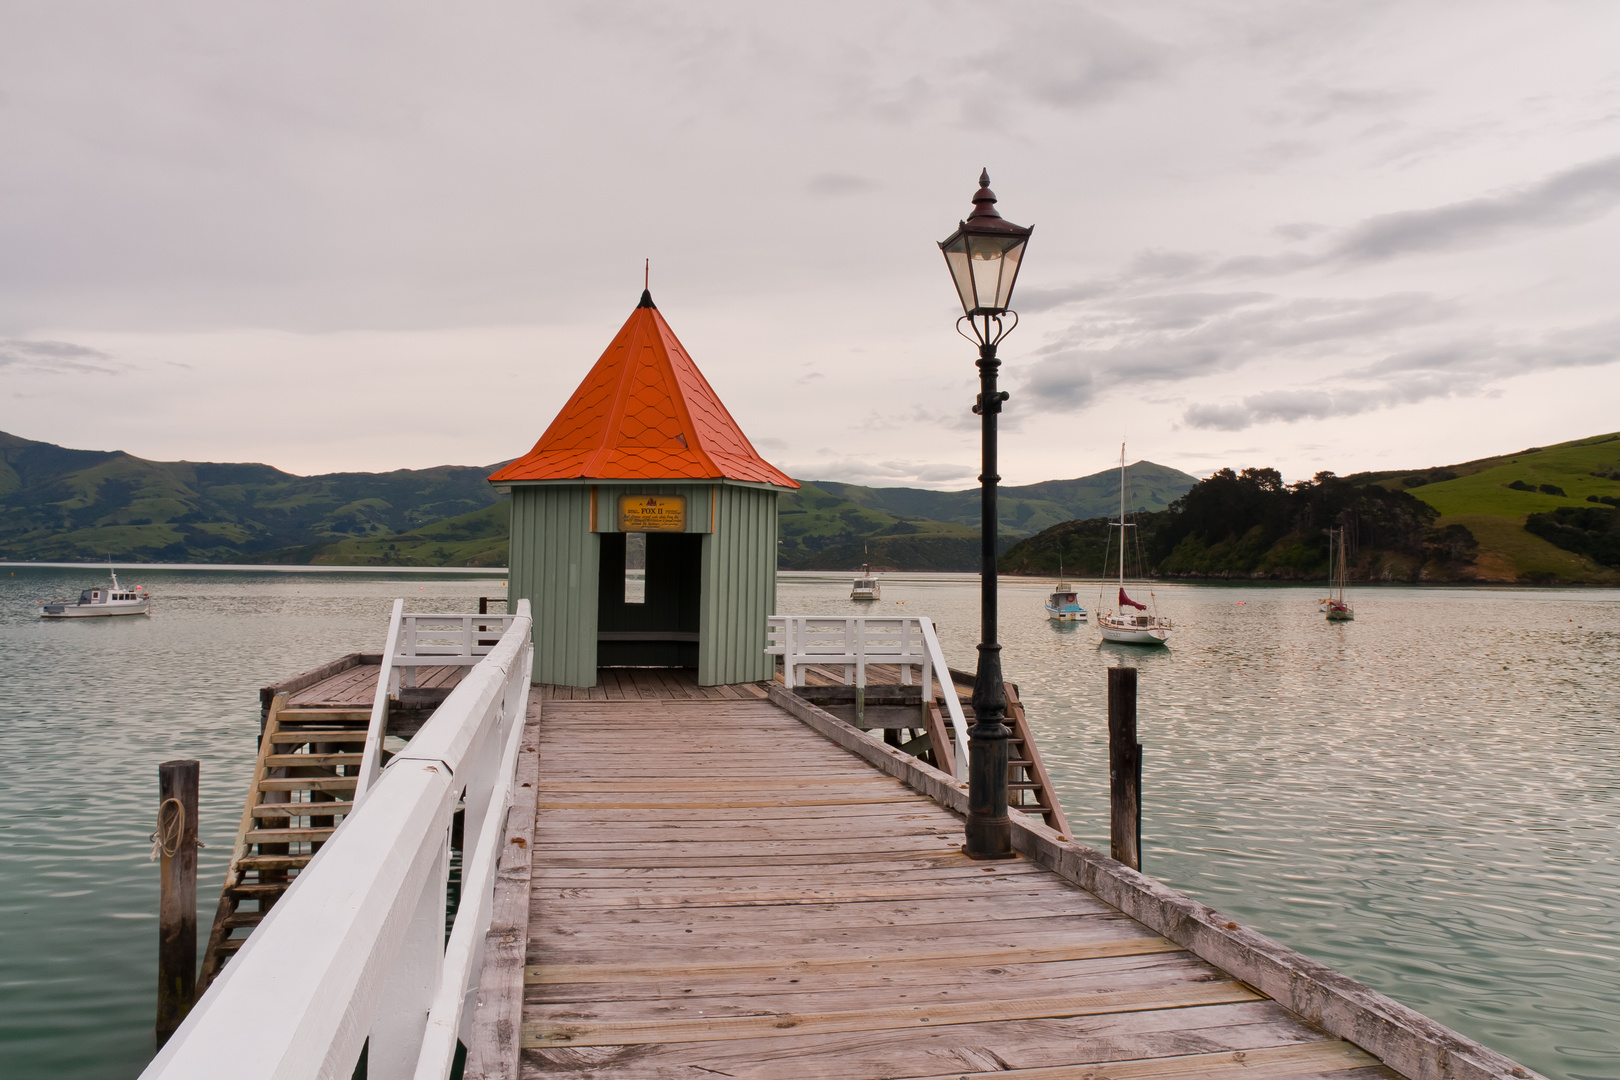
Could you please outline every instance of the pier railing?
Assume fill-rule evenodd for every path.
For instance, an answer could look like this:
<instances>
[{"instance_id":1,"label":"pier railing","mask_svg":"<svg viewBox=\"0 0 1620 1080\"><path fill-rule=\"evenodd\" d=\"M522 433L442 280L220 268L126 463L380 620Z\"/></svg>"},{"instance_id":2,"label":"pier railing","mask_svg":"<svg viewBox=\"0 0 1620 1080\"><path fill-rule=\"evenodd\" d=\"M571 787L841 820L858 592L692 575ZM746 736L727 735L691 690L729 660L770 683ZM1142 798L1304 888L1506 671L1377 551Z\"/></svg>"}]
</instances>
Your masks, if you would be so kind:
<instances>
[{"instance_id":1,"label":"pier railing","mask_svg":"<svg viewBox=\"0 0 1620 1080\"><path fill-rule=\"evenodd\" d=\"M766 653L783 656L785 686L789 689L804 685L804 668L811 665L843 666L845 685L866 686L866 667L871 664L899 664L901 684L910 686L913 666L920 669L920 681L925 697L932 694L936 677L960 751L954 757L959 780L966 778L968 739L965 718L931 619L919 616L769 616Z\"/></svg>"},{"instance_id":2,"label":"pier railing","mask_svg":"<svg viewBox=\"0 0 1620 1080\"><path fill-rule=\"evenodd\" d=\"M199 1080L221 1076L292 1080L350 1077L365 1045L368 1076L376 1080L444 1080L450 1073L458 1041L467 1039L491 908L494 876L524 723L532 666L530 605L524 599L513 616L470 616L477 623L503 622L505 630L406 747L381 772L375 784L265 918L142 1075L143 1080ZM464 804L461 898L447 944L445 937L451 817Z\"/></svg>"}]
</instances>

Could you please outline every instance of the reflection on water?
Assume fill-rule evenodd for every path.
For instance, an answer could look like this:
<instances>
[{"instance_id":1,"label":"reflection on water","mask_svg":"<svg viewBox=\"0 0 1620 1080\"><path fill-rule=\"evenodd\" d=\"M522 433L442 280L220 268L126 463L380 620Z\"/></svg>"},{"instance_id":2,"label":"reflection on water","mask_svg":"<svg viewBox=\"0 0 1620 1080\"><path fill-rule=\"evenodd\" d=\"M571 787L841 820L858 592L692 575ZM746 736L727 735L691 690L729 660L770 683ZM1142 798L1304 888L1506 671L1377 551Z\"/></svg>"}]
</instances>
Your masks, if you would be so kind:
<instances>
[{"instance_id":1,"label":"reflection on water","mask_svg":"<svg viewBox=\"0 0 1620 1080\"><path fill-rule=\"evenodd\" d=\"M1043 618L1046 582L1007 580L1000 600L1005 671L1017 683L1077 838L1107 850L1106 665L1138 665L1141 739L1145 746L1143 840L1146 872L1554 1078L1615 1080L1620 1071L1620 591L1362 588L1353 623L1327 623L1314 602L1320 587L1157 586L1159 610L1177 623L1169 648L1102 644L1094 624L1059 625ZM978 634L977 597L972 579L891 575L875 614L911 612L935 616L950 663L971 671ZM845 577L784 575L779 591L783 611L855 613L838 595Z\"/></svg>"},{"instance_id":2,"label":"reflection on water","mask_svg":"<svg viewBox=\"0 0 1620 1080\"><path fill-rule=\"evenodd\" d=\"M1105 666L1138 664L1145 749L1144 853L1147 872L1559 1080L1620 1077L1620 596L1616 591L1361 589L1355 623L1326 624L1309 588L1159 586L1158 601L1178 627L1167 650L1099 644L1094 624L1051 624L1043 617L1045 582L1006 581L1001 602L1005 668L1022 693L1078 838L1106 844ZM155 987L157 880L149 855L159 761L194 756L203 762L200 928L206 932L243 798L257 727L257 687L349 651L380 649L391 598L406 595L408 610L474 610L477 595L500 595L499 583L483 579L156 571L132 575L157 597L152 617L40 622L37 600L74 594L97 574L0 566L0 1058L5 1076L131 1078L150 1056ZM971 669L978 634L977 583L965 576L886 575L880 603L851 604L848 575L782 575L782 612L932 615L953 665Z\"/></svg>"}]
</instances>

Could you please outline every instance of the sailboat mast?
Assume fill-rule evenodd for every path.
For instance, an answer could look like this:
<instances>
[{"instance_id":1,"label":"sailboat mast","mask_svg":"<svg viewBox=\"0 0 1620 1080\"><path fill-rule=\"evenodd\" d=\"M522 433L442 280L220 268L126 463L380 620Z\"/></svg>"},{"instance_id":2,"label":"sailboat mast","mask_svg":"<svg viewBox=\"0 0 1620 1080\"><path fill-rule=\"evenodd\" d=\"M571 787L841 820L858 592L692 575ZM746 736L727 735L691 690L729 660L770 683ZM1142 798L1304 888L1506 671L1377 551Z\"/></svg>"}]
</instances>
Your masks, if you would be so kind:
<instances>
[{"instance_id":1,"label":"sailboat mast","mask_svg":"<svg viewBox=\"0 0 1620 1080\"><path fill-rule=\"evenodd\" d=\"M1125 524L1125 444L1122 440L1121 456L1120 513L1121 543L1119 553L1119 584L1122 591L1123 589L1124 554Z\"/></svg>"}]
</instances>

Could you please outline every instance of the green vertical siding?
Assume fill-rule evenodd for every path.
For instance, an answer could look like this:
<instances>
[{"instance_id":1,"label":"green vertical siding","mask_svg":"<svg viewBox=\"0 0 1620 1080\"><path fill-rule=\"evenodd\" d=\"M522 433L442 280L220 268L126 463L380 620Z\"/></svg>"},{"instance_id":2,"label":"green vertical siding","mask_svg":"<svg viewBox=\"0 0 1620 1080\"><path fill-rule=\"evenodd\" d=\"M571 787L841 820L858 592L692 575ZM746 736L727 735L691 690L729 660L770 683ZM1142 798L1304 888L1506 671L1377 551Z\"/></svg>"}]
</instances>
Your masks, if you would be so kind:
<instances>
[{"instance_id":1,"label":"green vertical siding","mask_svg":"<svg viewBox=\"0 0 1620 1080\"><path fill-rule=\"evenodd\" d=\"M584 687L595 686L597 678L597 615L599 538L590 531L590 492L587 486L513 486L511 508L510 598L529 598L534 618L534 681Z\"/></svg>"},{"instance_id":2,"label":"green vertical siding","mask_svg":"<svg viewBox=\"0 0 1620 1080\"><path fill-rule=\"evenodd\" d=\"M770 679L774 660L764 654L767 616L774 613L777 551L777 490L720 485L717 490L714 533L704 537L698 680L702 686Z\"/></svg>"}]
</instances>

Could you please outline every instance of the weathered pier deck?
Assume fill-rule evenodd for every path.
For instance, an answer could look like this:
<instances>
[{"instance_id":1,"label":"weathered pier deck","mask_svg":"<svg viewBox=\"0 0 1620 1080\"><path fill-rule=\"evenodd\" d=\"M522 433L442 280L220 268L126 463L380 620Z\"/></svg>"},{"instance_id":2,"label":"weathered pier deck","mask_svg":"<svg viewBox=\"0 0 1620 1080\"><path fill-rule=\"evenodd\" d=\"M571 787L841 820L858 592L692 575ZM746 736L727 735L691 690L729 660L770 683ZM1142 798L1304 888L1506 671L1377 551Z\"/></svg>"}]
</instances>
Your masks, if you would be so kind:
<instances>
[{"instance_id":1,"label":"weathered pier deck","mask_svg":"<svg viewBox=\"0 0 1620 1080\"><path fill-rule=\"evenodd\" d=\"M495 901L496 913L486 965L467 1076L584 1078L1028 1076L1032 1078L1315 1077L1360 1080L1400 1076L1356 1045L1337 1038L1033 858L982 864L961 855L961 818L894 774L917 770L942 787L956 781L765 684L699 689L683 672L617 672L603 682L601 696L536 687L516 800ZM862 756L827 735L866 743Z\"/></svg>"}]
</instances>

